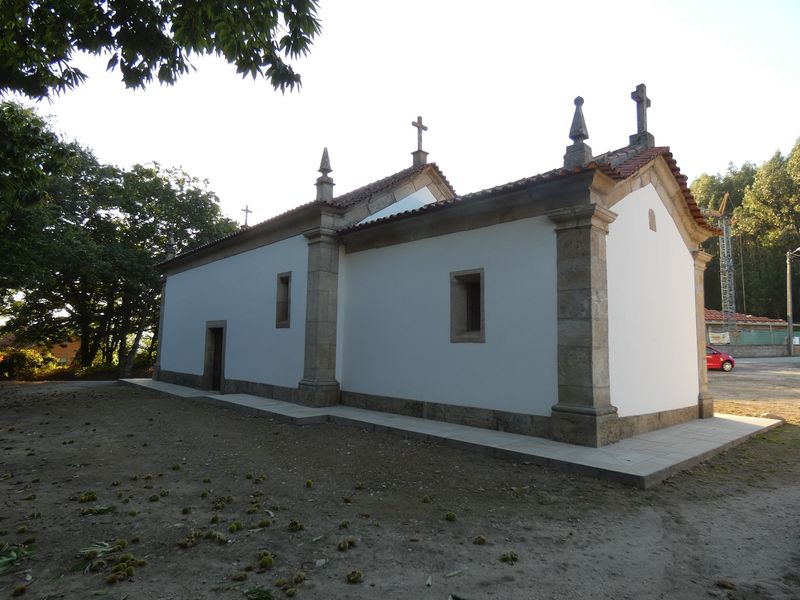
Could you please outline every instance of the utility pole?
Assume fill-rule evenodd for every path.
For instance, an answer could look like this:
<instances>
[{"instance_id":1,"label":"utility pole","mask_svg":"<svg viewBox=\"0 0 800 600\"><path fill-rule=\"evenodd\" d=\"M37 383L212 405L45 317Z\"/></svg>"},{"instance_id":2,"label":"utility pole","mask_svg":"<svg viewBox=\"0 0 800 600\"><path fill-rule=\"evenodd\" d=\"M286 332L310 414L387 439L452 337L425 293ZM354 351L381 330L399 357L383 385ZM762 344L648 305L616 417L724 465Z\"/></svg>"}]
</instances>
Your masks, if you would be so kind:
<instances>
[{"instance_id":1,"label":"utility pole","mask_svg":"<svg viewBox=\"0 0 800 600\"><path fill-rule=\"evenodd\" d=\"M791 277L792 273L791 268L791 259L794 257L800 257L800 247L792 251L786 252L786 285L787 307L787 346L788 356L794 356L793 347L793 317L792 294Z\"/></svg>"}]
</instances>

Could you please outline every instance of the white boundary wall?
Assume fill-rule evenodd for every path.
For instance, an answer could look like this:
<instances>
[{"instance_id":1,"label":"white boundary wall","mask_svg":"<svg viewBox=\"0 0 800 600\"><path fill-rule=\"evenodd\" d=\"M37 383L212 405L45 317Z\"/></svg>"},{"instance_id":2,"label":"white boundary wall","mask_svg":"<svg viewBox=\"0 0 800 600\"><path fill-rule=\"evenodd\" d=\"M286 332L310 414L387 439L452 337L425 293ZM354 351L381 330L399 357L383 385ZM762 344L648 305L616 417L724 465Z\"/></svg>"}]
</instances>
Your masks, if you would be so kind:
<instances>
[{"instance_id":1,"label":"white boundary wall","mask_svg":"<svg viewBox=\"0 0 800 600\"><path fill-rule=\"evenodd\" d=\"M696 405L699 391L694 278L694 260L682 238L676 224L651 184L632 193L611 208L619 216L609 227L607 247L609 346L609 367L611 402L622 416L645 414ZM652 231L649 226L649 210L654 210L657 231Z\"/></svg>"},{"instance_id":2,"label":"white boundary wall","mask_svg":"<svg viewBox=\"0 0 800 600\"><path fill-rule=\"evenodd\" d=\"M164 330L162 335L161 368L165 370L201 375L203 371L205 347L206 321L227 320L224 378L296 388L303 375L308 255L307 239L300 235L286 240L219 260L171 276L167 279ZM276 308L277 274L292 271L290 328L275 328Z\"/></svg>"},{"instance_id":3,"label":"white boundary wall","mask_svg":"<svg viewBox=\"0 0 800 600\"><path fill-rule=\"evenodd\" d=\"M553 223L544 216L345 255L340 266L340 352L337 362L344 391L548 416L557 399L556 236ZM450 343L450 272L484 268L485 343Z\"/></svg>"}]
</instances>

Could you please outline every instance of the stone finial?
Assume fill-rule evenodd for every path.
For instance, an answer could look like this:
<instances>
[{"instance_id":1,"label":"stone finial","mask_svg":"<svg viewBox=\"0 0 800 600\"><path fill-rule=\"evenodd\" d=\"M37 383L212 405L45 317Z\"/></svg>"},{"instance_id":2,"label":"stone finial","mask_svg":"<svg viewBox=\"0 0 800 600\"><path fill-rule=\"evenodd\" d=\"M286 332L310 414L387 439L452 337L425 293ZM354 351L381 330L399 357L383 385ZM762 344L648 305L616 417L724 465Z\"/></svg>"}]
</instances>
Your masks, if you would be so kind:
<instances>
[{"instance_id":1,"label":"stone finial","mask_svg":"<svg viewBox=\"0 0 800 600\"><path fill-rule=\"evenodd\" d=\"M165 260L170 260L175 258L177 251L177 247L174 238L173 233L169 231L167 240L167 244L165 248Z\"/></svg>"},{"instance_id":2,"label":"stone finial","mask_svg":"<svg viewBox=\"0 0 800 600\"><path fill-rule=\"evenodd\" d=\"M637 103L637 133L629 137L631 145L643 145L646 147L651 148L655 146L654 136L647 131L647 110L651 105L651 101L646 94L646 86L642 83L637 86L635 90L631 93L631 98Z\"/></svg>"},{"instance_id":3,"label":"stone finial","mask_svg":"<svg viewBox=\"0 0 800 600\"><path fill-rule=\"evenodd\" d=\"M569 134L569 138L573 140L573 144L567 147L566 153L564 156L564 168L574 168L586 164L593 159L591 148L584 142L589 136L582 110L582 106L584 102L583 98L579 96L574 99L575 110Z\"/></svg>"},{"instance_id":4,"label":"stone finial","mask_svg":"<svg viewBox=\"0 0 800 600\"><path fill-rule=\"evenodd\" d=\"M427 163L427 155L429 154L422 149L422 132L428 130L427 126L423 125L423 120L421 116L418 116L417 121L412 121L411 125L417 129L418 147L416 151L412 152L413 161L413 165L416 166L422 165Z\"/></svg>"},{"instance_id":5,"label":"stone finial","mask_svg":"<svg viewBox=\"0 0 800 600\"><path fill-rule=\"evenodd\" d=\"M585 100L579 96L574 99L575 110L571 127L569 137L575 143L579 143L589 138L588 131L582 111L582 106Z\"/></svg>"},{"instance_id":6,"label":"stone finial","mask_svg":"<svg viewBox=\"0 0 800 600\"><path fill-rule=\"evenodd\" d=\"M332 171L327 148L324 148L320 164L318 171L322 174L317 179L316 184L317 192L316 199L319 201L331 201L333 198L333 186L335 185L332 178L328 174Z\"/></svg>"},{"instance_id":7,"label":"stone finial","mask_svg":"<svg viewBox=\"0 0 800 600\"><path fill-rule=\"evenodd\" d=\"M327 147L325 147L322 156L320 164L318 171L324 175L326 175L332 171L328 152Z\"/></svg>"}]
</instances>

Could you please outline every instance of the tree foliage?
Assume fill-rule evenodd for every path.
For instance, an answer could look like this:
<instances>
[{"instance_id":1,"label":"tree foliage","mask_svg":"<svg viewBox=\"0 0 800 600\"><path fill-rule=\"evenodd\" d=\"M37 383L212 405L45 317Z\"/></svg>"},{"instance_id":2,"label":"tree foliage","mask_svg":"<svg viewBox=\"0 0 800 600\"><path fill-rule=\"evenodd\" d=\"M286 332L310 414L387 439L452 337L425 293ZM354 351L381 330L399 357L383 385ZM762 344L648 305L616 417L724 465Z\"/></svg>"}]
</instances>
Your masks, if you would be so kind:
<instances>
[{"instance_id":1,"label":"tree foliage","mask_svg":"<svg viewBox=\"0 0 800 600\"><path fill-rule=\"evenodd\" d=\"M142 87L156 78L162 83L172 84L191 68L190 55L216 54L235 65L238 74L266 77L276 90L292 89L300 83L300 77L287 61L306 54L320 30L320 23L316 15L318 0L191 0L73 0L4 0L0 4L0 91L16 91L38 99L78 86L87 76L71 63L75 51L110 55L108 70L119 69L124 83L129 89Z\"/></svg>"},{"instance_id":2,"label":"tree foliage","mask_svg":"<svg viewBox=\"0 0 800 600\"><path fill-rule=\"evenodd\" d=\"M48 200L16 208L12 224L27 224L22 238L20 228L4 230L3 240L13 240L0 271L3 302L0 309L8 318L5 329L22 341L49 345L71 338L80 338L79 361L87 367L99 356L105 362L118 361L123 372L128 371L144 333L157 331L160 287L156 264L163 259L168 237L172 233L179 249L191 248L237 230L234 222L221 216L216 195L202 182L177 169L163 169L157 165L134 167L128 171L99 163L91 152L79 146L62 144L68 167L47 177L42 187Z\"/></svg>"},{"instance_id":3,"label":"tree foliage","mask_svg":"<svg viewBox=\"0 0 800 600\"><path fill-rule=\"evenodd\" d=\"M701 207L717 209L725 191L730 194L737 311L764 316L785 317L785 253L800 246L800 139L786 158L779 153L758 167L746 162L739 170L731 164L726 175L711 176L704 174L692 183L691 189ZM711 308L720 308L719 258L718 239L712 239L704 245L714 257L707 270L705 280L706 305ZM796 293L795 312L800 308L800 299ZM794 286L800 285L800 279L795 275Z\"/></svg>"},{"instance_id":4,"label":"tree foliage","mask_svg":"<svg viewBox=\"0 0 800 600\"><path fill-rule=\"evenodd\" d=\"M1 102L0 107L0 202L9 209L15 206L27 206L43 199L45 195L44 185L48 177L61 171L67 158L66 149L55 134L50 130L48 124L31 109L9 102Z\"/></svg>"},{"instance_id":5,"label":"tree foliage","mask_svg":"<svg viewBox=\"0 0 800 600\"><path fill-rule=\"evenodd\" d=\"M751 185L758 167L750 163L744 163L740 169L730 163L725 174L709 175L704 173L691 184L691 189L701 209L705 210L718 211L725 193L730 193L726 213L729 217L736 207L741 205L744 200L745 190ZM705 274L705 301L707 307L721 309L721 294L719 248L718 238L711 238L704 245L705 250L712 254L712 261L708 264ZM746 289L741 284L741 270L737 268L736 281L736 306L740 313L743 305L742 298L742 292ZM733 247L737 265L742 248L741 239L736 238Z\"/></svg>"}]
</instances>

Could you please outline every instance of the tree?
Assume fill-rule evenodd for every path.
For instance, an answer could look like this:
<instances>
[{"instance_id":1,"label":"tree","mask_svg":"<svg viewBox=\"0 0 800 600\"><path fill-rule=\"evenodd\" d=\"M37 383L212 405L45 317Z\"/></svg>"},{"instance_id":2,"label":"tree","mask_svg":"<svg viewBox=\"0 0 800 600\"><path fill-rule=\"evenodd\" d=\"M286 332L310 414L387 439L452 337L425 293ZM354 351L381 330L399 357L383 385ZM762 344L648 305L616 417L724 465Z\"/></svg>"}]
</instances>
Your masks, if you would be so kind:
<instances>
[{"instance_id":1,"label":"tree","mask_svg":"<svg viewBox=\"0 0 800 600\"><path fill-rule=\"evenodd\" d=\"M758 169L752 185L745 192L744 202L734 213L734 232L750 240L753 285L750 287L753 299L751 303L762 314L776 317L785 316L785 253L800 246L800 139L787 157L783 157L779 152ZM795 275L793 283L796 287L799 279ZM796 297L794 311L800 306Z\"/></svg>"},{"instance_id":2,"label":"tree","mask_svg":"<svg viewBox=\"0 0 800 600\"><path fill-rule=\"evenodd\" d=\"M42 228L46 209L40 204L49 198L48 186L52 177L65 173L70 167L71 151L50 128L48 123L32 110L10 102L1 102L0 107L0 289L14 287L22 275L30 271L34 266L23 259L30 254L23 249Z\"/></svg>"},{"instance_id":3,"label":"tree","mask_svg":"<svg viewBox=\"0 0 800 600\"><path fill-rule=\"evenodd\" d=\"M691 189L701 207L718 208L724 192L729 192L730 196L734 258L736 267L737 310L763 316L780 317L785 316L785 252L800 246L800 140L786 158L778 153L758 168L747 162L739 170L731 164L726 175L711 176L704 174L692 183ZM720 307L718 241L714 238L703 246L716 257L708 266L705 279L706 305L715 308ZM794 310L800 308L799 301ZM799 283L796 277L794 285Z\"/></svg>"},{"instance_id":4,"label":"tree","mask_svg":"<svg viewBox=\"0 0 800 600\"><path fill-rule=\"evenodd\" d=\"M86 75L71 64L73 52L109 53L108 70L119 68L125 85L130 88L143 87L155 77L162 83L172 84L191 68L189 59L192 54L215 54L235 65L238 74L266 77L275 89L292 89L301 83L300 77L286 61L306 54L321 29L316 13L318 0L198 0L188 1L166 0L4 0L0 5L0 92L16 91L37 99L72 88L85 81Z\"/></svg>"},{"instance_id":5,"label":"tree","mask_svg":"<svg viewBox=\"0 0 800 600\"><path fill-rule=\"evenodd\" d=\"M216 195L208 189L207 183L191 177L180 170L138 165L128 171L100 164L90 152L75 144L64 146L68 167L45 178L42 188L48 200L17 207L14 223L28 224L23 238L19 229L9 230L15 243L7 246L13 253L3 257L3 262L18 268L8 269L0 301L0 312L9 318L4 329L14 333L20 341L50 345L76 336L81 341L79 363L88 367L98 356L105 362L117 361L122 375L128 375L144 332L157 333L160 286L156 264L163 259L168 237L172 233L180 250L200 245L237 230L235 222L221 216Z\"/></svg>"},{"instance_id":6,"label":"tree","mask_svg":"<svg viewBox=\"0 0 800 600\"><path fill-rule=\"evenodd\" d=\"M743 203L745 191L752 183L757 169L754 164L747 162L739 168L730 163L725 174L709 175L704 173L691 183L691 190L700 208L718 211L725 193L730 194L726 214L730 215L736 207ZM718 238L711 238L703 244L704 249L711 254L713 258L707 267L704 280L705 301L707 307L721 309L721 296L719 246ZM745 265L737 264L736 282L736 307L740 312L746 304L746 285L742 284L741 276ZM733 242L734 255L738 264L742 251L742 238L735 238Z\"/></svg>"}]
</instances>

